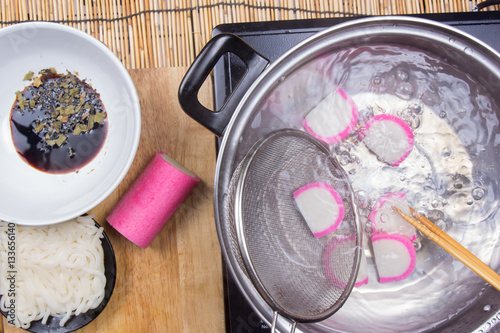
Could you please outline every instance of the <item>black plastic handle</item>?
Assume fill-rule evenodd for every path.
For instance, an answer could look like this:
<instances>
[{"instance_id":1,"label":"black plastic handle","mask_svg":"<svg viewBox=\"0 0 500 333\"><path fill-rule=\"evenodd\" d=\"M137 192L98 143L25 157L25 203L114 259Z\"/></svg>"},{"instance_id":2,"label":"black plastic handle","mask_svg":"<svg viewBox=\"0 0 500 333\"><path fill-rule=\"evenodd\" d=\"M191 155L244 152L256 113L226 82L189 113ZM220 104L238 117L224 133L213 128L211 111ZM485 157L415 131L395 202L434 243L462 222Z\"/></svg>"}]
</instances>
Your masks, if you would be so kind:
<instances>
[{"instance_id":1,"label":"black plastic handle","mask_svg":"<svg viewBox=\"0 0 500 333\"><path fill-rule=\"evenodd\" d=\"M214 133L218 136L222 135L236 108L243 96L256 79L269 64L269 60L261 55L236 35L224 33L212 38L202 50L188 70L181 83L178 94L180 105L184 111L191 117ZM221 109L217 111L213 111L203 106L198 99L198 92L208 76L217 63L221 56L229 52L233 53L237 56L245 63L247 69L237 86L226 100Z\"/></svg>"},{"instance_id":2,"label":"black plastic handle","mask_svg":"<svg viewBox=\"0 0 500 333\"><path fill-rule=\"evenodd\" d=\"M482 9L486 8L490 6L498 5L500 4L500 0L486 0L476 5L473 11L479 11Z\"/></svg>"}]
</instances>

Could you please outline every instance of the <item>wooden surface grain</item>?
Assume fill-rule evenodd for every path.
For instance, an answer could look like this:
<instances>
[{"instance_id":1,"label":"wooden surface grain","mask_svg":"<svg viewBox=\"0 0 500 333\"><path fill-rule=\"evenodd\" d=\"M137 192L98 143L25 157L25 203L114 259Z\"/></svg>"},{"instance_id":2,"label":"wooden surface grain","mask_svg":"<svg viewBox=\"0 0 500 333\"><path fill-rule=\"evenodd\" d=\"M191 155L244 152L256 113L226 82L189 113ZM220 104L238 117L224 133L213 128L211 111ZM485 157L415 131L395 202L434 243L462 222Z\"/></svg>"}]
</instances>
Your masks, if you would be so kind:
<instances>
[{"instance_id":1,"label":"wooden surface grain","mask_svg":"<svg viewBox=\"0 0 500 333\"><path fill-rule=\"evenodd\" d=\"M104 201L89 213L96 214L96 220L103 226L111 241L115 252L117 264L117 280L111 299L104 311L92 322L79 331L84 332L225 332L225 326L221 254L216 232L213 211L213 186L216 158L214 135L186 115L178 104L177 93L180 82L187 68L162 68L129 70L139 95L142 115L141 138L135 159L128 173L117 189ZM201 180L147 249L143 249L129 241L113 229L105 220L111 209L134 181L157 151L162 151L199 176ZM212 101L210 83L200 92L200 100L208 106ZM26 331L8 326L4 319L3 324L6 333L18 333Z\"/></svg>"}]
</instances>

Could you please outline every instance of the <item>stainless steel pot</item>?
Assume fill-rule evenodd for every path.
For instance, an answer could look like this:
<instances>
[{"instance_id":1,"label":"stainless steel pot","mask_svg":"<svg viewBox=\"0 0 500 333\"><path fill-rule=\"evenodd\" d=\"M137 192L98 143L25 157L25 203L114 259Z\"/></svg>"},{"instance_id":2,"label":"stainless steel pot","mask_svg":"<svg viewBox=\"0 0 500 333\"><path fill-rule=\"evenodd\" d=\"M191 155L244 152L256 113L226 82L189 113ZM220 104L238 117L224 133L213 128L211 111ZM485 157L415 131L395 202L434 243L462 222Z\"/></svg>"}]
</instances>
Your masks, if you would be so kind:
<instances>
[{"instance_id":1,"label":"stainless steel pot","mask_svg":"<svg viewBox=\"0 0 500 333\"><path fill-rule=\"evenodd\" d=\"M368 213L373 200L385 190L399 188L407 192L410 202L440 224L448 232L496 270L500 269L500 217L498 213L500 156L500 55L480 41L451 27L423 19L406 17L360 18L322 31L293 48L272 64L235 36L229 35L215 36L200 54L184 78L179 91L179 100L184 111L223 139L218 156L214 190L214 200L216 224L222 250L228 268L242 292L258 314L270 323L272 312L255 290L241 265L233 232L227 223L231 213L227 203L233 199L229 191L232 174L255 141L272 131L282 128L301 128L301 121L306 113L334 87L340 86L356 100L362 116L378 112L397 112L403 118L409 111L418 144L414 148L412 160L395 171L390 170L362 148L354 135L347 144L331 147L351 173L362 217ZM411 278L389 285L383 285L373 280L371 287L359 287L340 311L324 322L302 325L297 328L309 332L360 332L428 331L451 332L490 331L500 318L500 295L421 236L417 242L419 263ZM196 97L199 89L221 56L227 52L235 53L247 64L247 72L221 110L214 112L203 107ZM278 328L283 331L288 330L287 323L283 321ZM367 245L365 252L370 260L370 249Z\"/></svg>"}]
</instances>

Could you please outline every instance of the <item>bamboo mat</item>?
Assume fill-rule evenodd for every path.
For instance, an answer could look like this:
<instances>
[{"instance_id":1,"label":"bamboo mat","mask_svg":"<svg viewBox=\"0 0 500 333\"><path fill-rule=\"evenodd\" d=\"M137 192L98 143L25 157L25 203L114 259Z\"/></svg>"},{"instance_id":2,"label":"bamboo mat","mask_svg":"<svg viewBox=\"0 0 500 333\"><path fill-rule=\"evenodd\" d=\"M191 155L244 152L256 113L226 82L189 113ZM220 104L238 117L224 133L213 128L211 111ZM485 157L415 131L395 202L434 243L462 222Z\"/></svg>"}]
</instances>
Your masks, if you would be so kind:
<instances>
[{"instance_id":1,"label":"bamboo mat","mask_svg":"<svg viewBox=\"0 0 500 333\"><path fill-rule=\"evenodd\" d=\"M482 0L253 0L249 1L219 0L192 1L186 0L0 0L0 27L26 21L52 21L75 27L88 33L106 44L124 64L127 69L188 66L210 38L213 28L219 24L228 23L339 17L349 17L365 15L423 14L428 13L469 12ZM499 6L493 6L483 10L500 10Z\"/></svg>"}]
</instances>

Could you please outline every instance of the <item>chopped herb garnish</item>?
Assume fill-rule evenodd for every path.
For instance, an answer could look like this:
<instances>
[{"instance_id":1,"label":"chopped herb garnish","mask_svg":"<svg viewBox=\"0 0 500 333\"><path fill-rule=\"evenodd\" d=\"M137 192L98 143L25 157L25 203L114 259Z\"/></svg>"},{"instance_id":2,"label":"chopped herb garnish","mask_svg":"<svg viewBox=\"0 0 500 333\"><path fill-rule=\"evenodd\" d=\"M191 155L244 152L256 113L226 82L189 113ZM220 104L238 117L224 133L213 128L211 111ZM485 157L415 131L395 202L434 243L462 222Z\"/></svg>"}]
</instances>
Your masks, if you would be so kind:
<instances>
[{"instance_id":1,"label":"chopped herb garnish","mask_svg":"<svg viewBox=\"0 0 500 333\"><path fill-rule=\"evenodd\" d=\"M73 135L78 135L83 132L87 132L88 131L88 127L85 125L81 124L77 124L75 127L75 129L73 133Z\"/></svg>"},{"instance_id":2,"label":"chopped herb garnish","mask_svg":"<svg viewBox=\"0 0 500 333\"><path fill-rule=\"evenodd\" d=\"M96 112L95 115L95 122L100 123L98 124L102 124L104 120L106 117L106 113L100 112Z\"/></svg>"},{"instance_id":3,"label":"chopped herb garnish","mask_svg":"<svg viewBox=\"0 0 500 333\"><path fill-rule=\"evenodd\" d=\"M39 124L34 127L35 132L38 133L43 129L44 125L41 121Z\"/></svg>"},{"instance_id":4,"label":"chopped herb garnish","mask_svg":"<svg viewBox=\"0 0 500 333\"><path fill-rule=\"evenodd\" d=\"M24 81L28 81L32 80L34 73L33 71L28 71L30 72L26 73L23 79Z\"/></svg>"},{"instance_id":5,"label":"chopped herb garnish","mask_svg":"<svg viewBox=\"0 0 500 333\"><path fill-rule=\"evenodd\" d=\"M33 83L33 86L37 88L41 86L43 83L41 77L36 77ZM42 89L41 91L43 91Z\"/></svg>"},{"instance_id":6,"label":"chopped herb garnish","mask_svg":"<svg viewBox=\"0 0 500 333\"><path fill-rule=\"evenodd\" d=\"M70 72L66 74L58 74L53 67L39 71L40 76L35 77L31 71L25 75L24 80L33 80L33 82L22 91L16 91L16 102L13 108L13 112L38 114L43 113L31 125L32 131L38 135L42 143L39 149L44 151L65 145L68 141L68 137L75 135L84 135L103 124L107 116L98 93L88 84ZM71 158L76 152L74 147L68 147L68 153Z\"/></svg>"}]
</instances>

